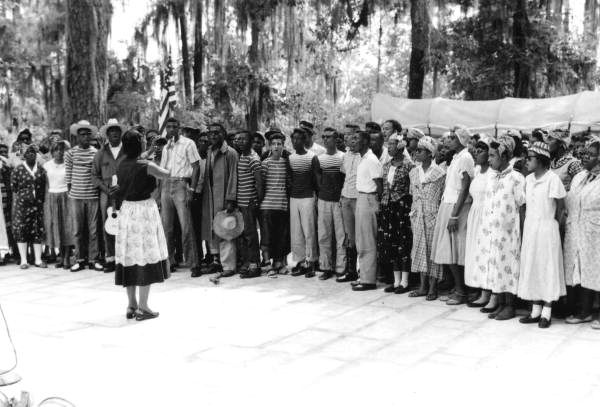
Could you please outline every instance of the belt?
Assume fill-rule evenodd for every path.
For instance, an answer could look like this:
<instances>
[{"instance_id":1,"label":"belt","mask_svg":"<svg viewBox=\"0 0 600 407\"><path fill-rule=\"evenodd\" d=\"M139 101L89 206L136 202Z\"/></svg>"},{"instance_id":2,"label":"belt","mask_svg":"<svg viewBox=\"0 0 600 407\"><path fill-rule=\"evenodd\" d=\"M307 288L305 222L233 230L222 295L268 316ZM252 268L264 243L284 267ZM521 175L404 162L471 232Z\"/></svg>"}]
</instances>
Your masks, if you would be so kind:
<instances>
[{"instance_id":1,"label":"belt","mask_svg":"<svg viewBox=\"0 0 600 407\"><path fill-rule=\"evenodd\" d=\"M189 177L169 177L168 180L173 181L183 181L190 182L191 180L191 178Z\"/></svg>"},{"instance_id":2,"label":"belt","mask_svg":"<svg viewBox=\"0 0 600 407\"><path fill-rule=\"evenodd\" d=\"M364 195L375 195L378 193L376 192L360 192L360 191L357 193Z\"/></svg>"}]
</instances>

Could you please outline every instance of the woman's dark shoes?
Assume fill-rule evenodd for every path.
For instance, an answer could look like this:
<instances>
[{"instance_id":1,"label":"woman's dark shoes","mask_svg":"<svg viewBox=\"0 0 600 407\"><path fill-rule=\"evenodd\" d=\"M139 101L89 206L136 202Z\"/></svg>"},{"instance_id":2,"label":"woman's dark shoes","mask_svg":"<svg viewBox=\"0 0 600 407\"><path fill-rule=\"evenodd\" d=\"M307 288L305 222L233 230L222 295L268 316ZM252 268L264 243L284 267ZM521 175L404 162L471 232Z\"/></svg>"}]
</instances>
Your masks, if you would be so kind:
<instances>
[{"instance_id":1,"label":"woman's dark shoes","mask_svg":"<svg viewBox=\"0 0 600 407\"><path fill-rule=\"evenodd\" d=\"M536 317L532 317L531 315L528 315L519 319L519 322L523 324L530 324L537 323L539 322L541 318L540 316Z\"/></svg>"},{"instance_id":2,"label":"woman's dark shoes","mask_svg":"<svg viewBox=\"0 0 600 407\"><path fill-rule=\"evenodd\" d=\"M359 283L359 284L352 286L352 290L355 291L360 291L375 290L376 288L376 284L364 283Z\"/></svg>"},{"instance_id":3,"label":"woman's dark shoes","mask_svg":"<svg viewBox=\"0 0 600 407\"><path fill-rule=\"evenodd\" d=\"M157 312L152 312L140 309L135 318L137 320L135 321L140 321L157 318L160 314Z\"/></svg>"},{"instance_id":4,"label":"woman's dark shoes","mask_svg":"<svg viewBox=\"0 0 600 407\"><path fill-rule=\"evenodd\" d=\"M491 319L496 319L497 315L502 311L503 307L504 306L497 306L495 310L488 314L488 318ZM485 309L484 307L483 309Z\"/></svg>"},{"instance_id":5,"label":"woman's dark shoes","mask_svg":"<svg viewBox=\"0 0 600 407\"><path fill-rule=\"evenodd\" d=\"M397 287L396 287L394 291L394 294L402 294L406 293L410 291L408 286L405 287L401 285Z\"/></svg>"},{"instance_id":6,"label":"woman's dark shoes","mask_svg":"<svg viewBox=\"0 0 600 407\"><path fill-rule=\"evenodd\" d=\"M538 325L538 327L543 329L548 328L551 326L551 319L547 319L542 317L539 322Z\"/></svg>"},{"instance_id":7,"label":"woman's dark shoes","mask_svg":"<svg viewBox=\"0 0 600 407\"><path fill-rule=\"evenodd\" d=\"M474 308L481 308L486 306L487 304L487 302L483 303L473 302L469 302L468 304L467 302L467 307Z\"/></svg>"},{"instance_id":8,"label":"woman's dark shoes","mask_svg":"<svg viewBox=\"0 0 600 407\"><path fill-rule=\"evenodd\" d=\"M126 317L128 319L132 319L136 317L136 308L130 307L127 308Z\"/></svg>"},{"instance_id":9,"label":"woman's dark shoes","mask_svg":"<svg viewBox=\"0 0 600 407\"><path fill-rule=\"evenodd\" d=\"M501 311L496 315L495 320L499 321L508 320L513 318L517 315L513 306L504 306Z\"/></svg>"},{"instance_id":10,"label":"woman's dark shoes","mask_svg":"<svg viewBox=\"0 0 600 407\"><path fill-rule=\"evenodd\" d=\"M493 307L487 307L487 305L480 309L480 312L484 313L489 314L496 312L498 310L499 306L497 305Z\"/></svg>"},{"instance_id":11,"label":"woman's dark shoes","mask_svg":"<svg viewBox=\"0 0 600 407\"><path fill-rule=\"evenodd\" d=\"M387 286L384 290L384 292L389 293L394 293L395 289L397 288L392 285Z\"/></svg>"}]
</instances>

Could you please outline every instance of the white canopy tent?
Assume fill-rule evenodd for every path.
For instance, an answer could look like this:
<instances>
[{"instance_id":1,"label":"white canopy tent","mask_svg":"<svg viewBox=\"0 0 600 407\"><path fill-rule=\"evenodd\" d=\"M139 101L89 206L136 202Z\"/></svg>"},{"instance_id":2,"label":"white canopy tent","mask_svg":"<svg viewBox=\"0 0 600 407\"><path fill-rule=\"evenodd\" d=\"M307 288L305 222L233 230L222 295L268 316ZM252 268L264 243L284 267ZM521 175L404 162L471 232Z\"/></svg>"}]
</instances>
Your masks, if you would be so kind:
<instances>
[{"instance_id":1,"label":"white canopy tent","mask_svg":"<svg viewBox=\"0 0 600 407\"><path fill-rule=\"evenodd\" d=\"M404 127L416 127L433 136L440 136L458 123L464 125L475 132L484 132L492 135L505 129L516 129L528 132L535 128L553 129L558 128L569 129L574 133L584 131L590 128L594 131L600 131L600 92L585 91L572 95L542 99L530 99L508 98L486 101L467 101L438 98L430 99L410 99L398 98L383 94L376 94L373 99L371 109L372 120L380 123L388 119L398 120Z\"/></svg>"}]
</instances>

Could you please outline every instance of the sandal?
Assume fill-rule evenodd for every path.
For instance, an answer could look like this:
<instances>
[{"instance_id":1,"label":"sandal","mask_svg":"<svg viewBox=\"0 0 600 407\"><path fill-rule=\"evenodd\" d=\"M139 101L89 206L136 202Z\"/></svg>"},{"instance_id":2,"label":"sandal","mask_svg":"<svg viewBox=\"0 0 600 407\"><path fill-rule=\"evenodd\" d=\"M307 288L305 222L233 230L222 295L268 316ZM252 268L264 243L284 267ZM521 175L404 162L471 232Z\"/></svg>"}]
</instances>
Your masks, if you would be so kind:
<instances>
[{"instance_id":1,"label":"sandal","mask_svg":"<svg viewBox=\"0 0 600 407\"><path fill-rule=\"evenodd\" d=\"M140 309L135 318L137 322L138 321L141 321L149 319L157 318L160 314L157 312L151 312L144 310Z\"/></svg>"},{"instance_id":2,"label":"sandal","mask_svg":"<svg viewBox=\"0 0 600 407\"><path fill-rule=\"evenodd\" d=\"M136 317L136 308L130 307L127 308L126 317L128 319L132 319Z\"/></svg>"},{"instance_id":3,"label":"sandal","mask_svg":"<svg viewBox=\"0 0 600 407\"><path fill-rule=\"evenodd\" d=\"M267 271L267 276L271 278L277 278L278 274L278 269L277 271L274 267L270 267Z\"/></svg>"},{"instance_id":4,"label":"sandal","mask_svg":"<svg viewBox=\"0 0 600 407\"><path fill-rule=\"evenodd\" d=\"M467 301L467 296L464 294L460 294L454 293L452 294L451 294L446 302L446 305L454 306L457 305L465 304Z\"/></svg>"},{"instance_id":5,"label":"sandal","mask_svg":"<svg viewBox=\"0 0 600 407\"><path fill-rule=\"evenodd\" d=\"M422 297L427 296L427 292L421 291L419 290L415 290L415 291L410 292L408 296L414 298L418 297Z\"/></svg>"}]
</instances>

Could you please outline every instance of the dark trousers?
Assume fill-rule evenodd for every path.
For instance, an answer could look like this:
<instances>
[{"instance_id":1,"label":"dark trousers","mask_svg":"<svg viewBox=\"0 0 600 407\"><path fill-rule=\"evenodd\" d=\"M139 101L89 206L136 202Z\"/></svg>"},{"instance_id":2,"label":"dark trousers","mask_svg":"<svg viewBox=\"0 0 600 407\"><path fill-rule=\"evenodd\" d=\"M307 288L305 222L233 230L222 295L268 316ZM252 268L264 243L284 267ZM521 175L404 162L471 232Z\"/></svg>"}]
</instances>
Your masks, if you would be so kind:
<instances>
[{"instance_id":1,"label":"dark trousers","mask_svg":"<svg viewBox=\"0 0 600 407\"><path fill-rule=\"evenodd\" d=\"M98 242L97 238L98 214L99 204L98 199L71 199L70 202L72 206L72 213L74 217L75 235L76 258L78 262L83 262L86 258L89 263L96 260L98 256Z\"/></svg>"},{"instance_id":2,"label":"dark trousers","mask_svg":"<svg viewBox=\"0 0 600 407\"><path fill-rule=\"evenodd\" d=\"M195 193L194 198L191 204L191 213L194 232L198 257L200 259L204 258L203 252L203 248L201 236L202 218L202 194Z\"/></svg>"},{"instance_id":3,"label":"dark trousers","mask_svg":"<svg viewBox=\"0 0 600 407\"><path fill-rule=\"evenodd\" d=\"M241 213L244 221L244 230L240 240L241 251L243 263L248 263L259 264L259 241L257 227L258 210L254 204L247 207L239 207Z\"/></svg>"},{"instance_id":4,"label":"dark trousers","mask_svg":"<svg viewBox=\"0 0 600 407\"><path fill-rule=\"evenodd\" d=\"M115 236L107 233L104 228L104 225L108 216L107 211L108 207L115 205L110 201L108 195L102 192L100 195L101 230L104 233L98 234L103 236L105 259L106 262L115 262Z\"/></svg>"},{"instance_id":5,"label":"dark trousers","mask_svg":"<svg viewBox=\"0 0 600 407\"><path fill-rule=\"evenodd\" d=\"M278 210L261 210L260 213L261 220L260 224L261 228L261 250L268 251L269 255L272 259L280 260L285 258L290 251L290 245L289 212Z\"/></svg>"}]
</instances>

